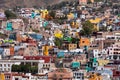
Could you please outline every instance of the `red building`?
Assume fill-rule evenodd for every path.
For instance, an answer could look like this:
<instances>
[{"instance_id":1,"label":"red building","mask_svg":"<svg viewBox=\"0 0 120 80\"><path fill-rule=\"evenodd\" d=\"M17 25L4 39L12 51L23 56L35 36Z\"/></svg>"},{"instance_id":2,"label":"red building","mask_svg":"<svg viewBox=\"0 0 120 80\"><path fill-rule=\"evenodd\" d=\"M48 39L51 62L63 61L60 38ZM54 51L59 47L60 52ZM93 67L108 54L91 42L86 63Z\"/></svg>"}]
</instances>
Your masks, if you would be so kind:
<instances>
[{"instance_id":1,"label":"red building","mask_svg":"<svg viewBox=\"0 0 120 80\"><path fill-rule=\"evenodd\" d=\"M47 56L24 56L24 60L44 60L46 64L47 63L54 62L55 61L55 57Z\"/></svg>"},{"instance_id":2,"label":"red building","mask_svg":"<svg viewBox=\"0 0 120 80\"><path fill-rule=\"evenodd\" d=\"M113 70L113 79L111 80L119 80L120 78L120 71L118 70Z\"/></svg>"}]
</instances>

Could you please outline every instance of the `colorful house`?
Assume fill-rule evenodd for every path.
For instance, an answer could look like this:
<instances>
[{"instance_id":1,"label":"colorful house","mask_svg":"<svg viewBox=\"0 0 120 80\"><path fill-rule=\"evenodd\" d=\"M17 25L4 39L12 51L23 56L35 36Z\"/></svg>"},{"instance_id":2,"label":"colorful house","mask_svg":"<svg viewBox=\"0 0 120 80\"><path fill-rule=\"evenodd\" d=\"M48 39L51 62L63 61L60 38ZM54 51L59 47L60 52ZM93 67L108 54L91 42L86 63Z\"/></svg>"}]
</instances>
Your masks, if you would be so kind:
<instances>
[{"instance_id":1,"label":"colorful house","mask_svg":"<svg viewBox=\"0 0 120 80\"><path fill-rule=\"evenodd\" d=\"M33 12L32 11L31 18L35 18L36 14Z\"/></svg>"},{"instance_id":2,"label":"colorful house","mask_svg":"<svg viewBox=\"0 0 120 80\"><path fill-rule=\"evenodd\" d=\"M80 68L80 63L78 62L72 62L72 68Z\"/></svg>"},{"instance_id":3,"label":"colorful house","mask_svg":"<svg viewBox=\"0 0 120 80\"><path fill-rule=\"evenodd\" d=\"M47 21L43 23L43 27L47 27L47 26L49 23Z\"/></svg>"},{"instance_id":4,"label":"colorful house","mask_svg":"<svg viewBox=\"0 0 120 80\"><path fill-rule=\"evenodd\" d=\"M11 31L13 30L12 26L12 22L7 22L6 29L6 30Z\"/></svg>"},{"instance_id":5,"label":"colorful house","mask_svg":"<svg viewBox=\"0 0 120 80\"><path fill-rule=\"evenodd\" d=\"M48 14L49 13L47 9L43 10L41 10L41 16L44 20L45 18Z\"/></svg>"},{"instance_id":6,"label":"colorful house","mask_svg":"<svg viewBox=\"0 0 120 80\"><path fill-rule=\"evenodd\" d=\"M67 16L68 20L74 19L74 14L73 13L69 13Z\"/></svg>"},{"instance_id":7,"label":"colorful house","mask_svg":"<svg viewBox=\"0 0 120 80\"><path fill-rule=\"evenodd\" d=\"M63 34L62 31L58 30L55 30L54 32L54 36L58 38L63 38Z\"/></svg>"},{"instance_id":8,"label":"colorful house","mask_svg":"<svg viewBox=\"0 0 120 80\"><path fill-rule=\"evenodd\" d=\"M65 53L63 52L58 52L57 55L58 58L66 56L65 55Z\"/></svg>"},{"instance_id":9,"label":"colorful house","mask_svg":"<svg viewBox=\"0 0 120 80\"><path fill-rule=\"evenodd\" d=\"M49 51L47 50L49 50L49 46L46 45L42 47L43 51L43 55L48 56L49 55Z\"/></svg>"},{"instance_id":10,"label":"colorful house","mask_svg":"<svg viewBox=\"0 0 120 80\"><path fill-rule=\"evenodd\" d=\"M86 67L87 71L89 71L94 70L97 66L98 68L98 63L96 58L91 58L89 62L88 62Z\"/></svg>"},{"instance_id":11,"label":"colorful house","mask_svg":"<svg viewBox=\"0 0 120 80\"><path fill-rule=\"evenodd\" d=\"M63 34L61 33L57 33L53 35L58 38L62 38L63 36Z\"/></svg>"},{"instance_id":12,"label":"colorful house","mask_svg":"<svg viewBox=\"0 0 120 80\"><path fill-rule=\"evenodd\" d=\"M98 31L99 31L99 28L98 23L100 23L101 19L100 18L96 18L94 19L90 19L89 21L94 24L94 29Z\"/></svg>"},{"instance_id":13,"label":"colorful house","mask_svg":"<svg viewBox=\"0 0 120 80\"><path fill-rule=\"evenodd\" d=\"M86 47L90 46L90 40L87 38L81 38L79 43L79 47L83 47L88 46Z\"/></svg>"},{"instance_id":14,"label":"colorful house","mask_svg":"<svg viewBox=\"0 0 120 80\"><path fill-rule=\"evenodd\" d=\"M103 80L101 75L100 75L96 73L92 74L91 73L89 80Z\"/></svg>"},{"instance_id":15,"label":"colorful house","mask_svg":"<svg viewBox=\"0 0 120 80\"><path fill-rule=\"evenodd\" d=\"M73 22L75 21L71 22L71 27L74 28L79 28L79 23L77 22Z\"/></svg>"},{"instance_id":16,"label":"colorful house","mask_svg":"<svg viewBox=\"0 0 120 80\"><path fill-rule=\"evenodd\" d=\"M105 60L99 59L98 62L99 66L103 66L109 63L109 60Z\"/></svg>"},{"instance_id":17,"label":"colorful house","mask_svg":"<svg viewBox=\"0 0 120 80\"><path fill-rule=\"evenodd\" d=\"M5 75L2 73L0 73L0 80L5 80Z\"/></svg>"}]
</instances>

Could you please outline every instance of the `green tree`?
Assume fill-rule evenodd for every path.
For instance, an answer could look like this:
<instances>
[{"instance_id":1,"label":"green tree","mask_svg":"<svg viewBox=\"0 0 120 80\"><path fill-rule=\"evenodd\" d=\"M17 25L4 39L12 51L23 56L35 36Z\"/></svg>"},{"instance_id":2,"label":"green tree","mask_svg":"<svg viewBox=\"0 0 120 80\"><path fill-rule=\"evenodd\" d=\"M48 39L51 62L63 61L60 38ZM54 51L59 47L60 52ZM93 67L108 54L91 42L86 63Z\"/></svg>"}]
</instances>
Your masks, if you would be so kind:
<instances>
[{"instance_id":1,"label":"green tree","mask_svg":"<svg viewBox=\"0 0 120 80\"><path fill-rule=\"evenodd\" d=\"M56 14L55 11L51 11L50 10L49 15L54 19Z\"/></svg>"},{"instance_id":2,"label":"green tree","mask_svg":"<svg viewBox=\"0 0 120 80\"><path fill-rule=\"evenodd\" d=\"M85 21L82 25L82 30L80 32L81 34L87 37L89 37L94 31L94 24L93 24L89 21Z\"/></svg>"},{"instance_id":3,"label":"green tree","mask_svg":"<svg viewBox=\"0 0 120 80\"><path fill-rule=\"evenodd\" d=\"M79 47L79 43L80 39L76 38L72 38L72 43L78 44L77 45L77 49Z\"/></svg>"},{"instance_id":4,"label":"green tree","mask_svg":"<svg viewBox=\"0 0 120 80\"><path fill-rule=\"evenodd\" d=\"M22 65L21 63L20 68L21 66L21 72L27 73L30 72L30 65L26 64L27 65Z\"/></svg>"},{"instance_id":5,"label":"green tree","mask_svg":"<svg viewBox=\"0 0 120 80\"><path fill-rule=\"evenodd\" d=\"M20 66L18 65L12 65L12 72L20 72L21 70L20 71Z\"/></svg>"},{"instance_id":6,"label":"green tree","mask_svg":"<svg viewBox=\"0 0 120 80\"><path fill-rule=\"evenodd\" d=\"M63 40L59 38L55 38L55 41L54 42L57 47L58 45L58 48L61 48L62 46Z\"/></svg>"},{"instance_id":7,"label":"green tree","mask_svg":"<svg viewBox=\"0 0 120 80\"><path fill-rule=\"evenodd\" d=\"M34 74L38 72L38 66L31 66L30 70L32 74Z\"/></svg>"},{"instance_id":8,"label":"green tree","mask_svg":"<svg viewBox=\"0 0 120 80\"><path fill-rule=\"evenodd\" d=\"M12 65L12 72L21 72L26 73L31 72L32 74L36 74L38 71L38 66L32 66L28 64L25 65L21 64L19 65Z\"/></svg>"},{"instance_id":9,"label":"green tree","mask_svg":"<svg viewBox=\"0 0 120 80\"><path fill-rule=\"evenodd\" d=\"M11 11L7 10L6 9L5 14L7 18L8 19L12 19L17 18L16 14Z\"/></svg>"}]
</instances>

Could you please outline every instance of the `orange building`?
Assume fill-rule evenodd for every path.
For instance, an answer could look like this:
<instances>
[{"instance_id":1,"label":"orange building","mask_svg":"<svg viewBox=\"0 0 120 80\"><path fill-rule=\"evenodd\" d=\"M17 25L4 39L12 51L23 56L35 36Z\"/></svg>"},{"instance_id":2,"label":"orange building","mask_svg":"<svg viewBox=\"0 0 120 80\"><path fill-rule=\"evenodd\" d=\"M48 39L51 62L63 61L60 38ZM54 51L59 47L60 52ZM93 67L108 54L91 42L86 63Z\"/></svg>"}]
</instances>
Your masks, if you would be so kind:
<instances>
[{"instance_id":1,"label":"orange building","mask_svg":"<svg viewBox=\"0 0 120 80\"><path fill-rule=\"evenodd\" d=\"M49 13L47 9L43 10L41 10L41 16L44 20L45 18L48 14Z\"/></svg>"},{"instance_id":2,"label":"orange building","mask_svg":"<svg viewBox=\"0 0 120 80\"><path fill-rule=\"evenodd\" d=\"M90 40L87 38L81 38L79 43L79 47L89 46L90 44Z\"/></svg>"},{"instance_id":3,"label":"orange building","mask_svg":"<svg viewBox=\"0 0 120 80\"><path fill-rule=\"evenodd\" d=\"M43 55L48 56L49 55L49 51L47 50L49 50L49 46L46 45L42 47L43 53Z\"/></svg>"},{"instance_id":4,"label":"orange building","mask_svg":"<svg viewBox=\"0 0 120 80\"><path fill-rule=\"evenodd\" d=\"M5 75L2 73L0 73L0 80L5 80Z\"/></svg>"},{"instance_id":5,"label":"orange building","mask_svg":"<svg viewBox=\"0 0 120 80\"><path fill-rule=\"evenodd\" d=\"M13 56L14 54L14 47L10 47L10 55Z\"/></svg>"},{"instance_id":6,"label":"orange building","mask_svg":"<svg viewBox=\"0 0 120 80\"><path fill-rule=\"evenodd\" d=\"M95 74L91 74L89 80L103 80L101 75L97 74L93 73Z\"/></svg>"}]
</instances>

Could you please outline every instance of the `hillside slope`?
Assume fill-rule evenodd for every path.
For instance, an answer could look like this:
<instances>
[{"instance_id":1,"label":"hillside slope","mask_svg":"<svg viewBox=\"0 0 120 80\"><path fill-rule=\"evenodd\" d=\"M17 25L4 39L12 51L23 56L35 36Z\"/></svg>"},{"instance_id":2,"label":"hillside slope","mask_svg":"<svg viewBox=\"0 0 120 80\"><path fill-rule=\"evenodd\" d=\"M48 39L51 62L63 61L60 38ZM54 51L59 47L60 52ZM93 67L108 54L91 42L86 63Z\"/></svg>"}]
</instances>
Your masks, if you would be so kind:
<instances>
[{"instance_id":1,"label":"hillside slope","mask_svg":"<svg viewBox=\"0 0 120 80\"><path fill-rule=\"evenodd\" d=\"M0 8L13 8L17 6L27 7L40 6L45 6L54 4L59 3L63 1L74 1L72 0L0 0Z\"/></svg>"}]
</instances>

